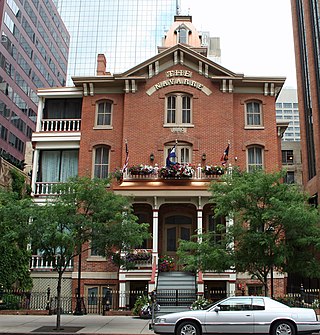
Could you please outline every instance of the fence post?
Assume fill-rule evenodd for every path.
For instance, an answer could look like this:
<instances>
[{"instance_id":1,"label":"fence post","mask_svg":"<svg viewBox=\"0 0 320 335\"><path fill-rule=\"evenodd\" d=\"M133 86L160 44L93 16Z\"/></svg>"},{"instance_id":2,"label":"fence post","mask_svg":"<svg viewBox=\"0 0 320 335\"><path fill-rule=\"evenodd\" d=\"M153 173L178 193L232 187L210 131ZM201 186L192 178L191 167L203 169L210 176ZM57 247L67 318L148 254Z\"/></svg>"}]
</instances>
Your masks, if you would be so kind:
<instances>
[{"instance_id":1,"label":"fence post","mask_svg":"<svg viewBox=\"0 0 320 335\"><path fill-rule=\"evenodd\" d=\"M48 310L50 315L50 288L48 285L47 292L47 299L46 310Z\"/></svg>"}]
</instances>

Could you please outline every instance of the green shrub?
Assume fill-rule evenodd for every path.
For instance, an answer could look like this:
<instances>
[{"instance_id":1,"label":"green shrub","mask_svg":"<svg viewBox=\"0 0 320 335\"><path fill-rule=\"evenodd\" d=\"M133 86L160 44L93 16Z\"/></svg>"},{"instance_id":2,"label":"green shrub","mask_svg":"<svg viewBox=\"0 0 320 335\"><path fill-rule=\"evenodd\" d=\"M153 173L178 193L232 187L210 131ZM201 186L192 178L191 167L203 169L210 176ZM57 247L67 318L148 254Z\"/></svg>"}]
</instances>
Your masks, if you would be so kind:
<instances>
[{"instance_id":1,"label":"green shrub","mask_svg":"<svg viewBox=\"0 0 320 335\"><path fill-rule=\"evenodd\" d=\"M135 302L134 306L132 311L134 315L140 315L141 308L144 306L149 304L149 300L148 296L144 295L140 296L139 296Z\"/></svg>"}]
</instances>

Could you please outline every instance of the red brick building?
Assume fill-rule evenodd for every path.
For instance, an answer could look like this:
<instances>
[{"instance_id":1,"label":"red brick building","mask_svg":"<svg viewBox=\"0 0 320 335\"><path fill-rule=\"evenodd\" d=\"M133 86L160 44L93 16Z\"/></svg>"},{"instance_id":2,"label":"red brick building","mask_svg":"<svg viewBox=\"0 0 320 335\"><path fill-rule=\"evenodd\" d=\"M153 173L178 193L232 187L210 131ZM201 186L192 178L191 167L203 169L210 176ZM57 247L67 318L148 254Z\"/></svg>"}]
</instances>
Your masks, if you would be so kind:
<instances>
[{"instance_id":1,"label":"red brick building","mask_svg":"<svg viewBox=\"0 0 320 335\"><path fill-rule=\"evenodd\" d=\"M34 160L33 190L36 201L41 202L50 191L50 185L55 182L63 182L68 177L76 174L103 177L123 167L126 160L126 141L129 154L129 162L122 181L114 183L113 189L117 194L132 196L134 211L141 222L149 222L152 239L144 242L143 251L152 254L151 259L139 263L134 270L117 272L102 258L89 251L83 258L81 273L81 288L84 296L103 295L110 288L119 290L119 307L130 306L130 299L123 292L158 288L160 271L157 266L159 257L165 255L176 258L178 239L187 239L198 231L214 230L217 223L214 219L208 186L212 180L219 182L219 175L208 175L202 170L206 166L221 165L221 157L229 142L229 157L225 174L236 164L243 170L261 165L266 171L278 170L281 165L280 141L285 126L275 121L275 100L284 83L285 78L251 77L235 73L209 60L206 56L206 48L201 47L199 35L191 22L191 17L178 16L157 55L122 74L111 74L106 71L106 60L102 54L98 56L97 76L73 78L75 87L39 90L40 101L38 115L37 132L33 134ZM258 282L251 280L244 274L236 274L232 269L221 273L206 272L193 276L197 293L207 295L214 299L229 294L256 293L260 290ZM167 157L175 145L175 160L188 171L184 178L163 175ZM285 287L285 275L274 273L275 295L283 294ZM141 164L150 174L134 174L130 167ZM77 284L77 263L70 276L73 280L73 293ZM49 167L54 163L62 171L53 173ZM221 221L228 226L232 224L232 218L225 218Z\"/></svg>"}]
</instances>

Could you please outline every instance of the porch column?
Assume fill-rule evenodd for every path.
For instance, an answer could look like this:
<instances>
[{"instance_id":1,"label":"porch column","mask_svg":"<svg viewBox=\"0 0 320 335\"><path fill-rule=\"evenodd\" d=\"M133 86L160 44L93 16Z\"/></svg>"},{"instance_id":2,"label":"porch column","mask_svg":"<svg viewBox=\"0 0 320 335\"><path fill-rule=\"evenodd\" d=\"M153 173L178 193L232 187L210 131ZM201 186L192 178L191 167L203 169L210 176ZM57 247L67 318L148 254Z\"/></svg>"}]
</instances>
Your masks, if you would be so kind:
<instances>
[{"instance_id":1,"label":"porch column","mask_svg":"<svg viewBox=\"0 0 320 335\"><path fill-rule=\"evenodd\" d=\"M236 273L230 275L230 279L228 280L226 284L227 284L226 287L227 293L227 297L235 295L236 289Z\"/></svg>"},{"instance_id":2,"label":"porch column","mask_svg":"<svg viewBox=\"0 0 320 335\"><path fill-rule=\"evenodd\" d=\"M32 192L33 196L36 192L36 179L38 174L39 160L39 149L35 149L34 151L33 160L33 169L31 185Z\"/></svg>"},{"instance_id":3,"label":"porch column","mask_svg":"<svg viewBox=\"0 0 320 335\"><path fill-rule=\"evenodd\" d=\"M40 132L41 130L41 124L43 117L44 100L45 99L44 97L40 97L39 101L38 102L38 110L37 117L36 132Z\"/></svg>"},{"instance_id":4,"label":"porch column","mask_svg":"<svg viewBox=\"0 0 320 335\"><path fill-rule=\"evenodd\" d=\"M202 234L203 230L203 210L202 208L198 208L197 211L197 229L198 239L198 243L201 243L202 241L202 237L198 236ZM200 271L198 272L197 285L197 291L198 297L202 297L204 293L204 284L202 271Z\"/></svg>"},{"instance_id":5,"label":"porch column","mask_svg":"<svg viewBox=\"0 0 320 335\"><path fill-rule=\"evenodd\" d=\"M158 234L159 224L158 218L159 216L159 211L156 204L157 200L155 196L155 208L153 208L153 230L152 257L152 271L151 280L149 281L148 288L148 292L152 292L155 288L156 278L157 274L158 254L158 240L159 232Z\"/></svg>"},{"instance_id":6,"label":"porch column","mask_svg":"<svg viewBox=\"0 0 320 335\"><path fill-rule=\"evenodd\" d=\"M158 237L159 221L158 223L159 210L157 209L153 209L153 246L152 248L153 254L158 254Z\"/></svg>"},{"instance_id":7,"label":"porch column","mask_svg":"<svg viewBox=\"0 0 320 335\"><path fill-rule=\"evenodd\" d=\"M127 293L126 288L126 281L119 281L119 309L122 310L126 310L127 300L127 295L130 293Z\"/></svg>"},{"instance_id":8,"label":"porch column","mask_svg":"<svg viewBox=\"0 0 320 335\"><path fill-rule=\"evenodd\" d=\"M203 228L203 212L202 207L200 210L198 207L197 212L197 234L200 235L202 234ZM199 243L203 242L202 241L202 239L199 235L198 240Z\"/></svg>"}]
</instances>

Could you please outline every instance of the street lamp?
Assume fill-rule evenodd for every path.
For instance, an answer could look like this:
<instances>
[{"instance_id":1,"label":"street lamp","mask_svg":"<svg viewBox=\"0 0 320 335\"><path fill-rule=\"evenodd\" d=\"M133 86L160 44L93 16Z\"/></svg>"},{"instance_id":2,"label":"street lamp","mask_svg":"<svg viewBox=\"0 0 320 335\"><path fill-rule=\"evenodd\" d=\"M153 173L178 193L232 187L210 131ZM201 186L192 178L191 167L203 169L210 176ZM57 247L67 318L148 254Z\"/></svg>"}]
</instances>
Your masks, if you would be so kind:
<instances>
[{"instance_id":1,"label":"street lamp","mask_svg":"<svg viewBox=\"0 0 320 335\"><path fill-rule=\"evenodd\" d=\"M76 293L76 308L74 314L75 315L83 315L83 313L81 303L81 265L81 260L82 248L80 245L80 249L78 261L78 279Z\"/></svg>"}]
</instances>

